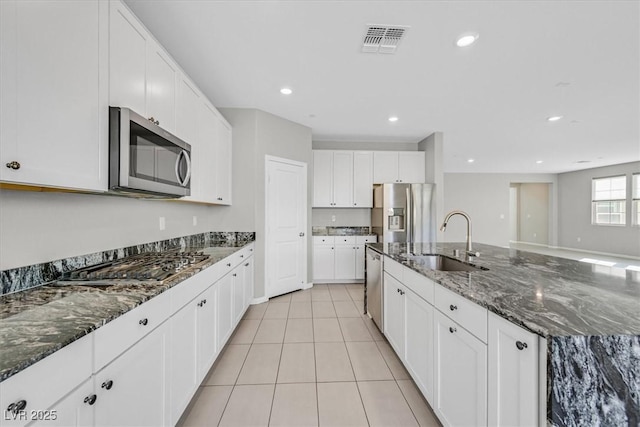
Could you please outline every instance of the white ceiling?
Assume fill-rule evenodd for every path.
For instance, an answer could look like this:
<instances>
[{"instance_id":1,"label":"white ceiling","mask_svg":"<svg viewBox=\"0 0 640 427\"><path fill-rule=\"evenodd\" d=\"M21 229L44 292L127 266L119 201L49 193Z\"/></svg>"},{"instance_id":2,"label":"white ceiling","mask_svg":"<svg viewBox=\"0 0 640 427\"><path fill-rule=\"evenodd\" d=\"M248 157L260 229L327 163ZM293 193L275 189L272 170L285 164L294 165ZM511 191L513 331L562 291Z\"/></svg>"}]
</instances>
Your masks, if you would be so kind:
<instances>
[{"instance_id":1,"label":"white ceiling","mask_svg":"<svg viewBox=\"0 0 640 427\"><path fill-rule=\"evenodd\" d=\"M537 172L554 173L640 160L640 1L277 1L125 0L129 6L188 73L216 106L258 108L313 128L313 140L417 142L434 131L444 132L445 172ZM386 24L410 26L395 55L360 53L362 38L367 24ZM469 48L456 48L456 36L469 31L479 32L479 40ZM278 90L286 85L295 91L290 96L281 95ZM551 124L546 117L563 114L564 119ZM398 115L398 123L387 122L389 115Z\"/></svg>"}]
</instances>

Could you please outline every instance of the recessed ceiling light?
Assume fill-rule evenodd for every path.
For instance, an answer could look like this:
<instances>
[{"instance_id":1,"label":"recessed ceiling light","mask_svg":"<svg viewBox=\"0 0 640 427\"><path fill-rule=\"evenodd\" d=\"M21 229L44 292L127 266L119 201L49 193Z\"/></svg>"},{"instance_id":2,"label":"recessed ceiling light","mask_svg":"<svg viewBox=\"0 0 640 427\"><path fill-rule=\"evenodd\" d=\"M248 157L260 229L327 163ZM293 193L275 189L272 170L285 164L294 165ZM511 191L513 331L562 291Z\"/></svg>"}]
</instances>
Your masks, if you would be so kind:
<instances>
[{"instance_id":1,"label":"recessed ceiling light","mask_svg":"<svg viewBox=\"0 0 640 427\"><path fill-rule=\"evenodd\" d=\"M564 117L560 115L558 116L551 116L547 118L547 121L552 122L558 121L559 120L563 118Z\"/></svg>"},{"instance_id":2,"label":"recessed ceiling light","mask_svg":"<svg viewBox=\"0 0 640 427\"><path fill-rule=\"evenodd\" d=\"M391 122L396 122L398 121L398 117L396 116L391 116L387 119Z\"/></svg>"},{"instance_id":3,"label":"recessed ceiling light","mask_svg":"<svg viewBox=\"0 0 640 427\"><path fill-rule=\"evenodd\" d=\"M542 164L543 162L543 160L538 160L537 159L536 164Z\"/></svg>"},{"instance_id":4,"label":"recessed ceiling light","mask_svg":"<svg viewBox=\"0 0 640 427\"><path fill-rule=\"evenodd\" d=\"M471 158L467 160L468 163L472 163L476 160L472 158Z\"/></svg>"},{"instance_id":5,"label":"recessed ceiling light","mask_svg":"<svg viewBox=\"0 0 640 427\"><path fill-rule=\"evenodd\" d=\"M455 44L459 47L464 47L472 45L479 37L480 36L476 33L469 33L461 35L457 40Z\"/></svg>"},{"instance_id":6,"label":"recessed ceiling light","mask_svg":"<svg viewBox=\"0 0 640 427\"><path fill-rule=\"evenodd\" d=\"M286 87L281 89L280 88L280 93L285 95L289 95L292 94L292 89Z\"/></svg>"}]
</instances>

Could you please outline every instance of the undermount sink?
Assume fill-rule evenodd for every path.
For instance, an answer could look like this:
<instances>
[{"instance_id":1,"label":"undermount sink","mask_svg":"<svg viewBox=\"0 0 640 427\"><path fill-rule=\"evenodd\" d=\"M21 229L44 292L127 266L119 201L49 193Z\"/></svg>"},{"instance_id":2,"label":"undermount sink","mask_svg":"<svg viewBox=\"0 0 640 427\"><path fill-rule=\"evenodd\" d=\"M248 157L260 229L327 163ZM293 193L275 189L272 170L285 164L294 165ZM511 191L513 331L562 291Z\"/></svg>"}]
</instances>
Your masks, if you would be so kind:
<instances>
[{"instance_id":1,"label":"undermount sink","mask_svg":"<svg viewBox=\"0 0 640 427\"><path fill-rule=\"evenodd\" d=\"M418 263L422 267L433 270L444 271L487 271L488 269L484 267L470 265L455 259L440 255L427 254L419 255L408 254L408 255L403 256L408 260Z\"/></svg>"}]
</instances>

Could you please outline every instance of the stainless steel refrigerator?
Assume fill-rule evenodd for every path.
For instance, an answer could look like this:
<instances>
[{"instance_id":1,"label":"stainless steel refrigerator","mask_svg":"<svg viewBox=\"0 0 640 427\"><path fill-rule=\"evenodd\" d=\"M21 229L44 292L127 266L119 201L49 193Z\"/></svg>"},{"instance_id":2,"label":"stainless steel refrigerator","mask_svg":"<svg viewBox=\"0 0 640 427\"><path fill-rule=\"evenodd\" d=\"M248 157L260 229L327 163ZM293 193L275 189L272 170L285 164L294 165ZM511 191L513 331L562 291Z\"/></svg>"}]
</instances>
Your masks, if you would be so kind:
<instances>
[{"instance_id":1,"label":"stainless steel refrigerator","mask_svg":"<svg viewBox=\"0 0 640 427\"><path fill-rule=\"evenodd\" d=\"M378 242L385 243L435 243L436 229L434 202L434 184L375 184L374 189L374 204L371 215L372 232L378 235ZM383 258L367 247L366 266L366 297L367 311L379 329L383 332Z\"/></svg>"},{"instance_id":2,"label":"stainless steel refrigerator","mask_svg":"<svg viewBox=\"0 0 640 427\"><path fill-rule=\"evenodd\" d=\"M436 224L434 204L435 184L378 184L374 185L373 194L374 203L371 215L372 232L378 235L378 242L387 243L397 242L402 243L434 243L436 236Z\"/></svg>"}]
</instances>

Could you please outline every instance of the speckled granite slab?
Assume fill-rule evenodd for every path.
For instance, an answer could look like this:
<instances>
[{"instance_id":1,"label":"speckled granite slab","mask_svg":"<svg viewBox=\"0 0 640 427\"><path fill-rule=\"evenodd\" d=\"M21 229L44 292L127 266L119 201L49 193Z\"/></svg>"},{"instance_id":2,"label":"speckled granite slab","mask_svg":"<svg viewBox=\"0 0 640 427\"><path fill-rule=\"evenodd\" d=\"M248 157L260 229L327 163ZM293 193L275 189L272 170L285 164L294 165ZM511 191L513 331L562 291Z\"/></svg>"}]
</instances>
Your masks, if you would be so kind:
<instances>
[{"instance_id":1,"label":"speckled granite slab","mask_svg":"<svg viewBox=\"0 0 640 427\"><path fill-rule=\"evenodd\" d=\"M184 249L188 247L204 247L212 243L234 245L238 243L245 243L255 240L255 232L209 232L153 242L79 256L57 260L51 262L22 267L8 270L0 271L0 295L11 293L34 287L57 280L64 273L88 266L147 252L156 252L179 249Z\"/></svg>"},{"instance_id":2,"label":"speckled granite slab","mask_svg":"<svg viewBox=\"0 0 640 427\"><path fill-rule=\"evenodd\" d=\"M209 259L193 269L186 270L161 282L114 283L112 286L103 286L95 287L79 285L58 286L54 283L0 296L0 382L6 379L65 346L122 315L237 251L251 241L247 238L218 241L210 240L206 243L197 239L182 247L184 251L200 250L210 255ZM167 250L176 250L172 246Z\"/></svg>"},{"instance_id":3,"label":"speckled granite slab","mask_svg":"<svg viewBox=\"0 0 640 427\"><path fill-rule=\"evenodd\" d=\"M352 235L361 236L372 235L369 227L365 226L343 227L325 227L314 226L312 229L312 234L315 236L325 236L348 235Z\"/></svg>"},{"instance_id":4,"label":"speckled granite slab","mask_svg":"<svg viewBox=\"0 0 640 427\"><path fill-rule=\"evenodd\" d=\"M640 426L640 276L638 272L583 263L572 260L479 244L474 247L481 252L480 258L472 258L471 264L489 269L487 271L449 272L432 270L418 260L407 260L406 251L416 254L439 254L451 256L453 249L464 249L463 243L433 245L373 244L369 246L508 320L547 339L547 397L547 422L555 426Z\"/></svg>"}]
</instances>

